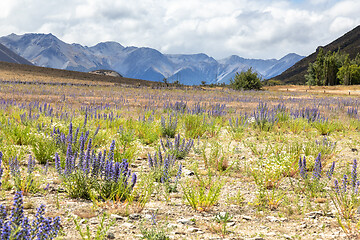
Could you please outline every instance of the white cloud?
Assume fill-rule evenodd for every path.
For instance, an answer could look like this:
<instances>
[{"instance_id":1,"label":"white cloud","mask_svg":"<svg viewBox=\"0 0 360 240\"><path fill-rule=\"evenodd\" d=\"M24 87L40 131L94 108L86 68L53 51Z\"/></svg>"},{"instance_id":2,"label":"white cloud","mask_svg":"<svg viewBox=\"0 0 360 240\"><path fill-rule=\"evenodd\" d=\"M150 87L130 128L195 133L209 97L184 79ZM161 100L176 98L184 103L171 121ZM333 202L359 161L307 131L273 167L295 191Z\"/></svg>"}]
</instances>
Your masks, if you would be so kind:
<instances>
[{"instance_id":1,"label":"white cloud","mask_svg":"<svg viewBox=\"0 0 360 240\"><path fill-rule=\"evenodd\" d=\"M257 1L243 0L185 0L181 1L167 0L106 0L69 0L57 1L33 0L30 5L27 0L1 0L0 5L0 36L6 35L13 32L20 34L27 32L50 32L67 42L74 42L90 46L102 41L114 40L126 46L145 46L154 48L167 53L196 53L203 52L218 59L234 54L249 58L278 58L290 52L306 55L314 51L318 45L324 45L328 43L360 24L360 2L356 0L284 0L280 1L272 0L261 0Z\"/></svg>"}]
</instances>

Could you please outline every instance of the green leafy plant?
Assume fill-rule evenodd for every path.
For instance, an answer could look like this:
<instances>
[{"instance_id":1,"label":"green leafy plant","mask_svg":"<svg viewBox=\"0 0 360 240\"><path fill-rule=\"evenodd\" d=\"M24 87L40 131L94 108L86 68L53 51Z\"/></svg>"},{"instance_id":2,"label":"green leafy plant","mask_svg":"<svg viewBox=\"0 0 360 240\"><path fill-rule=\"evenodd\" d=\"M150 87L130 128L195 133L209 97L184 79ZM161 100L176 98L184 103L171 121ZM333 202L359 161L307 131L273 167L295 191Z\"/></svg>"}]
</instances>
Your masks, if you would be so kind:
<instances>
[{"instance_id":1,"label":"green leafy plant","mask_svg":"<svg viewBox=\"0 0 360 240\"><path fill-rule=\"evenodd\" d=\"M233 217L227 212L223 212L215 215L215 221L221 224L221 232L222 236L224 236L228 233L227 228L227 223L229 223Z\"/></svg>"},{"instance_id":2,"label":"green leafy plant","mask_svg":"<svg viewBox=\"0 0 360 240\"><path fill-rule=\"evenodd\" d=\"M110 221L109 222L109 217L104 213L101 218L99 216L99 223L96 228L95 233L91 233L89 225L90 224L86 221L83 223L86 224L86 230L84 231L81 226L79 221L74 217L73 219L76 229L80 235L81 239L84 240L102 240L107 238L107 233L112 226L114 225L116 220L114 219Z\"/></svg>"},{"instance_id":3,"label":"green leafy plant","mask_svg":"<svg viewBox=\"0 0 360 240\"><path fill-rule=\"evenodd\" d=\"M56 151L56 146L54 142L46 136L42 135L35 138L37 139L33 141L32 146L33 152L36 159L40 164L46 164L46 163L51 161L54 159L54 155Z\"/></svg>"},{"instance_id":4,"label":"green leafy plant","mask_svg":"<svg viewBox=\"0 0 360 240\"><path fill-rule=\"evenodd\" d=\"M188 114L183 117L184 123L185 132L185 136L190 138L194 139L198 137L202 137L205 133L207 130L207 129L205 121L205 116L198 114L193 114L195 115Z\"/></svg>"},{"instance_id":5,"label":"green leafy plant","mask_svg":"<svg viewBox=\"0 0 360 240\"><path fill-rule=\"evenodd\" d=\"M159 226L159 225L156 220L156 213L153 213L152 215L151 222L152 220L151 227L141 228L142 237L141 237L142 239L153 240L168 240L170 239L167 235L165 230L163 226Z\"/></svg>"},{"instance_id":6,"label":"green leafy plant","mask_svg":"<svg viewBox=\"0 0 360 240\"><path fill-rule=\"evenodd\" d=\"M35 161L30 154L28 162L27 170L26 174L21 168L18 161L17 157L12 158L9 162L10 172L11 178L13 182L13 185L17 191L21 191L25 193L35 193L41 190L40 189L39 187L41 183L37 177L36 178L34 174L35 166Z\"/></svg>"},{"instance_id":7,"label":"green leafy plant","mask_svg":"<svg viewBox=\"0 0 360 240\"><path fill-rule=\"evenodd\" d=\"M199 211L207 211L213 206L218 203L219 198L221 190L224 184L224 180L221 180L220 176L214 180L212 172L209 170L207 175L202 177L199 173L195 172L196 179L186 181L185 183L181 185L184 193L184 197L187 202L194 210Z\"/></svg>"}]
</instances>

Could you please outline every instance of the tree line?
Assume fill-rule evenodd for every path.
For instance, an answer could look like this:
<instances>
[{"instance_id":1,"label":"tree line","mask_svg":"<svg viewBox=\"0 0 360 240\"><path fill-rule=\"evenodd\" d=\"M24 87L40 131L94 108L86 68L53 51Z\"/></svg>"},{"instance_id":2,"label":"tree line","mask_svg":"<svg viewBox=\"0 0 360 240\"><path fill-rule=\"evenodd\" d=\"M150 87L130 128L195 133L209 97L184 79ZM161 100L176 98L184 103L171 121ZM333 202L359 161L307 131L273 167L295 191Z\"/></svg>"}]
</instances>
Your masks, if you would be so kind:
<instances>
[{"instance_id":1,"label":"tree line","mask_svg":"<svg viewBox=\"0 0 360 240\"><path fill-rule=\"evenodd\" d=\"M319 48L318 54L315 62L309 64L308 70L305 76L308 85L338 85L340 84L345 85L349 85L360 84L360 55L359 52L354 59L350 59L349 54L343 53L338 50L337 52L333 52L329 51L325 54L323 48Z\"/></svg>"}]
</instances>

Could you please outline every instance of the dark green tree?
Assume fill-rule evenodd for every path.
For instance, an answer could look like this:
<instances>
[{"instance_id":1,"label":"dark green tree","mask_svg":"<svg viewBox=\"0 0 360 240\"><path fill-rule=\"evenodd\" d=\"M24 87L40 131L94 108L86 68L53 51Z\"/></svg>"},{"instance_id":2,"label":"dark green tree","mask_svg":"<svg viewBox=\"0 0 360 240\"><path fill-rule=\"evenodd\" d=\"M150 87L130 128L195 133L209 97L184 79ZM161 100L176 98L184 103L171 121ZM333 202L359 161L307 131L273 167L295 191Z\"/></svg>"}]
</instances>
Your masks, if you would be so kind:
<instances>
[{"instance_id":1,"label":"dark green tree","mask_svg":"<svg viewBox=\"0 0 360 240\"><path fill-rule=\"evenodd\" d=\"M261 76L256 72L251 69L253 68L249 68L248 70L244 72L236 73L235 78L230 80L230 87L236 90L260 90L262 86L261 80Z\"/></svg>"}]
</instances>

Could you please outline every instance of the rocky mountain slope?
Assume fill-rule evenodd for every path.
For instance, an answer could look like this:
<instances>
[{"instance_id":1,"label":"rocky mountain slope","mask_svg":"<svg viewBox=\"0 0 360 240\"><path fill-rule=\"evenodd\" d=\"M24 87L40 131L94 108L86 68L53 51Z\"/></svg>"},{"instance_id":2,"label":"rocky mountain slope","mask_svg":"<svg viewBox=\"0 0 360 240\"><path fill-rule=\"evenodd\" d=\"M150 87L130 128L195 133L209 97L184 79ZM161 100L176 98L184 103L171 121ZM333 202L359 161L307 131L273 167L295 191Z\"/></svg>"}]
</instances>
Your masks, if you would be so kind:
<instances>
[{"instance_id":1,"label":"rocky mountain slope","mask_svg":"<svg viewBox=\"0 0 360 240\"><path fill-rule=\"evenodd\" d=\"M360 25L355 28L339 38L327 45L322 47L324 50L324 52L341 50L340 51L348 53L350 56L350 58L354 58L360 51ZM281 74L273 78L288 84L304 84L306 81L304 76L307 72L308 67L310 62L314 62L318 53L319 46L316 51L307 57L299 61L294 65L285 71Z\"/></svg>"},{"instance_id":2,"label":"rocky mountain slope","mask_svg":"<svg viewBox=\"0 0 360 240\"><path fill-rule=\"evenodd\" d=\"M22 57L12 51L0 43L0 61L14 63L31 65L33 64Z\"/></svg>"},{"instance_id":3,"label":"rocky mountain slope","mask_svg":"<svg viewBox=\"0 0 360 240\"><path fill-rule=\"evenodd\" d=\"M116 71L125 77L156 81L160 81L164 78L168 78L170 82L177 80L184 84L191 85L195 85L200 84L203 80L207 83L228 83L235 73L245 70L251 67L259 73L266 79L278 75L304 57L295 54L289 54L278 60L274 59L265 60L257 59L247 59L236 56L231 56L225 59L217 60L204 54L192 54L188 55L180 54L164 54L152 48L125 47L116 42L103 42L91 47L83 46L79 44L69 44L62 41L52 34L30 34L20 35L13 34L0 38L0 42L10 49L38 66L87 72L99 69L107 69Z\"/></svg>"}]
</instances>

